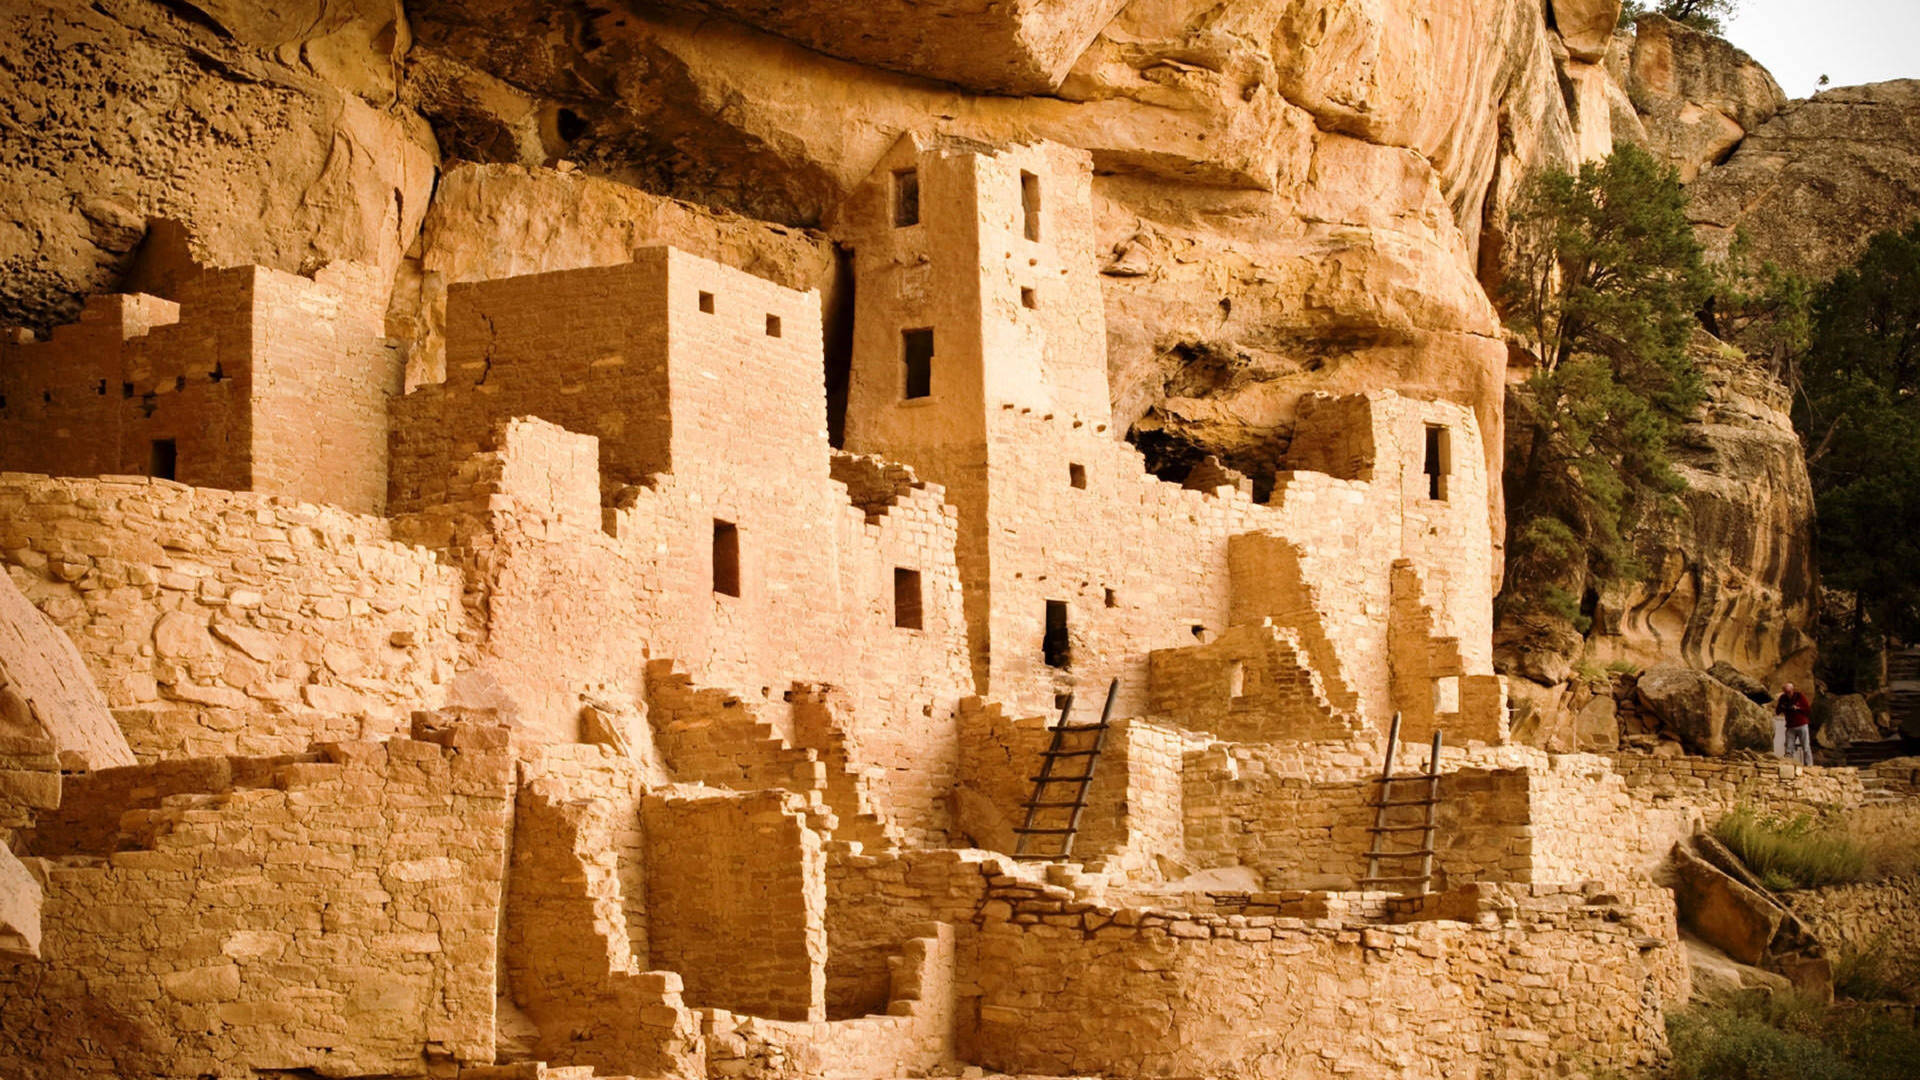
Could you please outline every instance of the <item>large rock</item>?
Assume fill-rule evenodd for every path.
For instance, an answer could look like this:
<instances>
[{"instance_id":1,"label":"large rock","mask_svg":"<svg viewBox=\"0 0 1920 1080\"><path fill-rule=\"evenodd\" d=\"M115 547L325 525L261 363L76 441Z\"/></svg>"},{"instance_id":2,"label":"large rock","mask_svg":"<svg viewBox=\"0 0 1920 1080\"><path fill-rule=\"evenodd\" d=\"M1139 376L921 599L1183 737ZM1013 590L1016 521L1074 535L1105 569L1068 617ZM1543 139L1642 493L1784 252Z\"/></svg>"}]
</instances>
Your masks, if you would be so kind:
<instances>
[{"instance_id":1,"label":"large rock","mask_svg":"<svg viewBox=\"0 0 1920 1080\"><path fill-rule=\"evenodd\" d=\"M1741 964L1759 966L1767 959L1775 938L1790 913L1762 893L1745 885L1694 852L1688 843L1680 843L1673 849L1674 891L1680 922L1693 934Z\"/></svg>"},{"instance_id":2,"label":"large rock","mask_svg":"<svg viewBox=\"0 0 1920 1080\"><path fill-rule=\"evenodd\" d=\"M1648 148L1678 168L1683 182L1691 182L1701 169L1717 162L1750 132L1776 115L1786 103L1785 95L1768 72L1745 53L1715 35L1697 31L1655 14L1637 20L1627 92L1640 116Z\"/></svg>"},{"instance_id":3,"label":"large rock","mask_svg":"<svg viewBox=\"0 0 1920 1080\"><path fill-rule=\"evenodd\" d=\"M1833 90L1788 105L1780 114L1752 131L1724 164L1703 174L1691 188L1689 213L1710 248L1724 250L1739 229L1750 235L1755 256L1820 280L1853 262L1874 232L1907 226L1920 203L1920 81L1911 79Z\"/></svg>"},{"instance_id":4,"label":"large rock","mask_svg":"<svg viewBox=\"0 0 1920 1080\"><path fill-rule=\"evenodd\" d=\"M1708 669L1708 674L1723 683L1745 695L1748 699L1763 705L1769 705L1773 699L1773 695L1765 683L1746 674L1726 660L1715 660Z\"/></svg>"},{"instance_id":5,"label":"large rock","mask_svg":"<svg viewBox=\"0 0 1920 1080\"><path fill-rule=\"evenodd\" d=\"M39 883L14 855L6 843L0 841L0 961L38 960L40 953L41 929L40 920L43 892Z\"/></svg>"},{"instance_id":6,"label":"large rock","mask_svg":"<svg viewBox=\"0 0 1920 1080\"><path fill-rule=\"evenodd\" d=\"M1570 55L1576 59L1590 63L1597 62L1605 56L1620 20L1622 4L1619 0L1551 0L1550 6L1555 28Z\"/></svg>"},{"instance_id":7,"label":"large rock","mask_svg":"<svg viewBox=\"0 0 1920 1080\"><path fill-rule=\"evenodd\" d=\"M1825 702L1824 715L1816 733L1816 739L1821 746L1830 749L1842 749L1856 742L1878 741L1884 737L1875 718L1872 708L1864 695L1850 694L1832 698Z\"/></svg>"},{"instance_id":8,"label":"large rock","mask_svg":"<svg viewBox=\"0 0 1920 1080\"><path fill-rule=\"evenodd\" d=\"M71 640L26 598L7 575L0 572L0 740L47 743L70 767L91 770L135 764L136 760L83 659Z\"/></svg>"},{"instance_id":9,"label":"large rock","mask_svg":"<svg viewBox=\"0 0 1920 1080\"><path fill-rule=\"evenodd\" d=\"M1702 671L1676 666L1660 666L1642 671L1636 687L1639 701L1695 752L1718 756L1735 749L1770 750L1772 745L1772 721L1766 710Z\"/></svg>"},{"instance_id":10,"label":"large rock","mask_svg":"<svg viewBox=\"0 0 1920 1080\"><path fill-rule=\"evenodd\" d=\"M394 270L414 237L432 189L435 148L427 124L406 109L378 108L312 72L339 74L347 60L317 60L307 71L285 66L171 5L146 0L54 0L0 12L0 126L13 132L0 151L0 203L11 211L0 223L0 322L43 327L71 320L85 295L110 289L128 268L152 215L180 220L194 232L202 260L218 266L252 262L296 272L333 259L352 259ZM248 34L280 34L250 22ZM342 30L321 36L351 52L338 36Z\"/></svg>"}]
</instances>

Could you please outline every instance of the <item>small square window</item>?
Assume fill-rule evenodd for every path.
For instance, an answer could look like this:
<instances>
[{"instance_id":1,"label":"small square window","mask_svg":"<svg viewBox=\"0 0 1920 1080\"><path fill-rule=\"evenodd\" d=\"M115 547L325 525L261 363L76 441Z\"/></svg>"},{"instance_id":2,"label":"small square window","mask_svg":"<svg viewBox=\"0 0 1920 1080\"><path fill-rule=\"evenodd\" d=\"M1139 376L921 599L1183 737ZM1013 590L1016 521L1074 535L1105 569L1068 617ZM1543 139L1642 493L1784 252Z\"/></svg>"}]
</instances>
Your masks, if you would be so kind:
<instances>
[{"instance_id":1,"label":"small square window","mask_svg":"<svg viewBox=\"0 0 1920 1080\"><path fill-rule=\"evenodd\" d=\"M1020 290L1020 299L1023 308L1031 310L1037 309L1037 295L1035 289L1028 287L1022 287Z\"/></svg>"},{"instance_id":2,"label":"small square window","mask_svg":"<svg viewBox=\"0 0 1920 1080\"><path fill-rule=\"evenodd\" d=\"M1448 484L1451 467L1450 433L1444 425L1429 425L1426 429L1425 449L1423 467L1426 481L1427 497L1432 500L1443 501L1448 500Z\"/></svg>"},{"instance_id":3,"label":"small square window","mask_svg":"<svg viewBox=\"0 0 1920 1080\"><path fill-rule=\"evenodd\" d=\"M782 322L780 317L769 313L766 317L765 332L767 336L777 338L782 337Z\"/></svg>"},{"instance_id":4,"label":"small square window","mask_svg":"<svg viewBox=\"0 0 1920 1080\"><path fill-rule=\"evenodd\" d=\"M710 314L715 313L715 297L713 293L701 290L698 294L698 308L700 312Z\"/></svg>"},{"instance_id":5,"label":"small square window","mask_svg":"<svg viewBox=\"0 0 1920 1080\"><path fill-rule=\"evenodd\" d=\"M150 445L149 476L171 480L177 479L177 444L174 438L152 440Z\"/></svg>"},{"instance_id":6,"label":"small square window","mask_svg":"<svg viewBox=\"0 0 1920 1080\"><path fill-rule=\"evenodd\" d=\"M1245 698L1245 663L1237 660L1230 663L1228 671L1228 685L1230 698L1234 700Z\"/></svg>"},{"instance_id":7,"label":"small square window","mask_svg":"<svg viewBox=\"0 0 1920 1080\"><path fill-rule=\"evenodd\" d=\"M1104 598L1105 606L1110 609L1118 607L1117 595L1114 589L1110 588L1104 589Z\"/></svg>"},{"instance_id":8,"label":"small square window","mask_svg":"<svg viewBox=\"0 0 1920 1080\"><path fill-rule=\"evenodd\" d=\"M1069 478L1070 486L1076 489L1085 489L1087 485L1087 479L1085 467L1077 463L1069 463Z\"/></svg>"}]
</instances>

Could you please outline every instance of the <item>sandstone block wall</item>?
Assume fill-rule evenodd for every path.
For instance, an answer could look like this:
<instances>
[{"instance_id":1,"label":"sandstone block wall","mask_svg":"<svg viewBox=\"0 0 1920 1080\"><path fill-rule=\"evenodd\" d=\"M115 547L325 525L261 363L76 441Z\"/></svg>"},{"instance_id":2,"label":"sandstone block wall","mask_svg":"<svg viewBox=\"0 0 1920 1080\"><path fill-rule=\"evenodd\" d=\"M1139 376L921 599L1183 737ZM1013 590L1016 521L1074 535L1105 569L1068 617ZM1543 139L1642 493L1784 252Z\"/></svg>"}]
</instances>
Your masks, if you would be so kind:
<instances>
[{"instance_id":1,"label":"sandstone block wall","mask_svg":"<svg viewBox=\"0 0 1920 1080\"><path fill-rule=\"evenodd\" d=\"M1210 644L1152 652L1149 665L1150 703L1154 714L1177 717L1182 725L1233 742L1347 740L1360 734L1359 718L1350 710L1338 710L1329 698L1326 683L1308 655L1299 629L1276 627L1269 618L1259 623L1230 627Z\"/></svg>"},{"instance_id":2,"label":"sandstone block wall","mask_svg":"<svg viewBox=\"0 0 1920 1080\"><path fill-rule=\"evenodd\" d=\"M1643 809L1685 808L1703 814L1708 825L1743 803L1766 813L1791 815L1803 813L1817 815L1826 810L1859 807L1866 797L1861 772L1851 768L1804 767L1781 759L1755 760L1723 760L1692 756L1668 757L1624 752L1613 756L1613 769L1622 776L1636 804Z\"/></svg>"},{"instance_id":3,"label":"sandstone block wall","mask_svg":"<svg viewBox=\"0 0 1920 1080\"><path fill-rule=\"evenodd\" d=\"M1574 1067L1628 1069L1653 1065L1665 1048L1661 1004L1685 996L1684 964L1674 941L1643 948L1645 929L1606 898L1590 898L1577 891L1525 888L1506 894L1474 922L1440 921L1391 926L1270 916L1185 915L1148 909L1116 909L1073 899L1069 893L997 878L971 956L963 956L962 984L978 990L978 1022L962 1041L962 1054L993 1069L1015 1072L1273 1076L1361 1073L1423 1078L1486 1070L1513 1077L1547 1077Z\"/></svg>"},{"instance_id":4,"label":"sandstone block wall","mask_svg":"<svg viewBox=\"0 0 1920 1080\"><path fill-rule=\"evenodd\" d=\"M681 974L689 1003L779 1019L824 1020L827 949L825 922L825 858L819 829L809 822L805 800L778 790L744 794L648 795L641 815L647 844L649 941L652 964Z\"/></svg>"},{"instance_id":5,"label":"sandstone block wall","mask_svg":"<svg viewBox=\"0 0 1920 1080\"><path fill-rule=\"evenodd\" d=\"M981 865L993 857L984 852L949 849L864 852L835 841L826 848L827 1016L831 1021L884 1012L894 993L894 958L928 921L950 923L968 932L986 896L988 879Z\"/></svg>"},{"instance_id":6,"label":"sandstone block wall","mask_svg":"<svg viewBox=\"0 0 1920 1080\"><path fill-rule=\"evenodd\" d=\"M1805 922L1833 957L1846 954L1879 956L1893 966L1920 964L1920 907L1912 902L1916 889L1920 889L1920 876L1911 873L1883 881L1851 884L1781 894L1796 915Z\"/></svg>"},{"instance_id":7,"label":"sandstone block wall","mask_svg":"<svg viewBox=\"0 0 1920 1080\"><path fill-rule=\"evenodd\" d=\"M118 1075L250 1075L254 1069L314 1070L326 1073L420 1075L432 1060L479 1063L492 1061L496 939L505 855L510 764L503 739L454 737L452 747L403 740L330 745L312 759L276 764L258 785L176 794L128 819L138 845L105 855L56 856L35 864L45 883L43 965L0 969L0 1072L51 1077Z\"/></svg>"},{"instance_id":8,"label":"sandstone block wall","mask_svg":"<svg viewBox=\"0 0 1920 1080\"><path fill-rule=\"evenodd\" d=\"M175 480L201 486L277 494L377 514L385 503L387 400L401 389L401 361L382 336L388 281L374 267L340 262L319 270L312 280L254 265L187 275L177 284L177 302L144 295L93 297L77 323L56 328L48 341L0 346L0 468L64 475L149 474L156 463L154 440L169 440L173 445Z\"/></svg>"},{"instance_id":9,"label":"sandstone block wall","mask_svg":"<svg viewBox=\"0 0 1920 1080\"><path fill-rule=\"evenodd\" d=\"M402 732L408 710L437 702L457 660L462 623L457 573L426 550L391 542L388 521L269 497L137 478L82 481L0 473L0 557L23 592L75 642L139 758L305 751L309 743Z\"/></svg>"}]
</instances>

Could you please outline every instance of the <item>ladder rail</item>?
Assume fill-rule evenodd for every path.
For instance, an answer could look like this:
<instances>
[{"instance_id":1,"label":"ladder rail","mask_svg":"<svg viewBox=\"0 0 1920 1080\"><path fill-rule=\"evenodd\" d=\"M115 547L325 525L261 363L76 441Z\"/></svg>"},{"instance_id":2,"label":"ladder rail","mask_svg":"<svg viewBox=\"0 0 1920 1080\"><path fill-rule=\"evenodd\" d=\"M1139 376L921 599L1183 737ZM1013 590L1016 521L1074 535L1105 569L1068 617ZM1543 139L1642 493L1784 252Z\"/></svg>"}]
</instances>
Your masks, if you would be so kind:
<instances>
[{"instance_id":1,"label":"ladder rail","mask_svg":"<svg viewBox=\"0 0 1920 1080\"><path fill-rule=\"evenodd\" d=\"M1436 819L1441 771L1442 732L1436 727L1431 740L1428 780L1428 801L1425 811L1426 828L1421 859L1421 895L1427 894L1430 890L1436 843Z\"/></svg>"},{"instance_id":2,"label":"ladder rail","mask_svg":"<svg viewBox=\"0 0 1920 1080\"><path fill-rule=\"evenodd\" d=\"M1038 774L1028 778L1034 784L1022 825L1016 831L1015 858L1059 860L1070 858L1088 799L1088 795L1110 726L1120 680L1112 679L1098 724L1076 726L1067 724L1074 696L1066 695L1058 722L1050 729L1050 739ZM1044 811L1064 811L1070 813L1065 827L1036 825ZM1055 765L1065 757L1085 761L1085 767L1072 776L1055 774ZM1029 851L1031 840L1036 837L1052 838L1059 850L1051 852ZM1068 749L1066 741L1069 737L1092 733L1093 746ZM1070 785L1071 797L1056 789Z\"/></svg>"},{"instance_id":3,"label":"ladder rail","mask_svg":"<svg viewBox=\"0 0 1920 1080\"><path fill-rule=\"evenodd\" d=\"M1015 856L1026 854L1027 837L1034 824L1036 815L1040 809L1037 805L1040 792L1050 782L1054 760L1052 751L1058 747L1061 732L1065 727L1073 702L1073 695L1068 692L1061 704L1060 718L1051 733L1048 751L1043 756L1040 774L1035 780L1035 796L1029 800L1022 828L1016 833Z\"/></svg>"},{"instance_id":4,"label":"ladder rail","mask_svg":"<svg viewBox=\"0 0 1920 1080\"><path fill-rule=\"evenodd\" d=\"M1388 806L1387 792L1393 776L1393 764L1403 717L1397 710L1393 715L1384 755L1379 803L1376 809L1374 829L1369 851L1366 878L1371 880L1379 878L1379 860L1381 856L1381 841L1382 831L1387 824Z\"/></svg>"},{"instance_id":5,"label":"ladder rail","mask_svg":"<svg viewBox=\"0 0 1920 1080\"><path fill-rule=\"evenodd\" d=\"M1437 808L1440 800L1442 733L1436 729L1432 736L1428 761L1424 772L1395 776L1393 769L1402 723L1402 714L1395 712L1378 782L1376 810L1367 859L1367 871L1360 883L1366 885L1409 884L1417 896L1429 895L1437 846ZM1417 824L1388 824L1389 810L1403 807L1423 807L1422 820ZM1385 843L1390 834L1416 831L1421 835L1419 845L1413 849L1389 850ZM1419 874L1381 874L1381 862L1419 859ZM1393 784L1425 782L1424 796L1418 798L1394 797Z\"/></svg>"}]
</instances>

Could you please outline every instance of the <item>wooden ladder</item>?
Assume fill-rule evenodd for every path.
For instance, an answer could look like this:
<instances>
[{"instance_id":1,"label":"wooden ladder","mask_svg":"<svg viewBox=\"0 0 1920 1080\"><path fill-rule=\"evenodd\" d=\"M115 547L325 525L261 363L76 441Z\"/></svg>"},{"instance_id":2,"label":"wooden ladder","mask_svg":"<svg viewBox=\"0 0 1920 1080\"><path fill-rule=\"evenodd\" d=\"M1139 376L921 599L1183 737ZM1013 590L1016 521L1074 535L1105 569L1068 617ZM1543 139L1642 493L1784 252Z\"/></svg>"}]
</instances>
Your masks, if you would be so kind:
<instances>
[{"instance_id":1,"label":"wooden ladder","mask_svg":"<svg viewBox=\"0 0 1920 1080\"><path fill-rule=\"evenodd\" d=\"M1118 687L1118 678L1111 682L1099 723L1087 725L1069 725L1068 720L1074 699L1070 693L1063 702L1060 717L1051 730L1050 746L1044 751L1040 774L1029 778L1034 785L1022 825L1014 830L1016 837L1014 859L1063 861L1071 857L1073 845L1097 762L1103 748ZM1071 760L1082 766L1068 775L1057 774L1056 765ZM1057 850L1031 850L1032 845L1051 842Z\"/></svg>"},{"instance_id":2,"label":"wooden ladder","mask_svg":"<svg viewBox=\"0 0 1920 1080\"><path fill-rule=\"evenodd\" d=\"M1379 787L1366 875L1361 881L1362 887L1395 886L1410 895L1425 895L1429 892L1436 849L1436 808L1439 802L1441 734L1437 729L1433 734L1428 770L1425 774L1395 775L1393 770L1402 717L1397 711L1392 720ZM1404 807L1423 807L1423 821L1417 824L1389 823L1390 810ZM1419 832L1421 839L1416 849L1395 848L1391 843L1396 834ZM1397 796L1395 784L1410 784L1422 781L1426 784L1424 794L1416 798ZM1404 864L1417 858L1418 872L1382 873L1381 863L1385 862L1394 870L1411 869Z\"/></svg>"}]
</instances>

